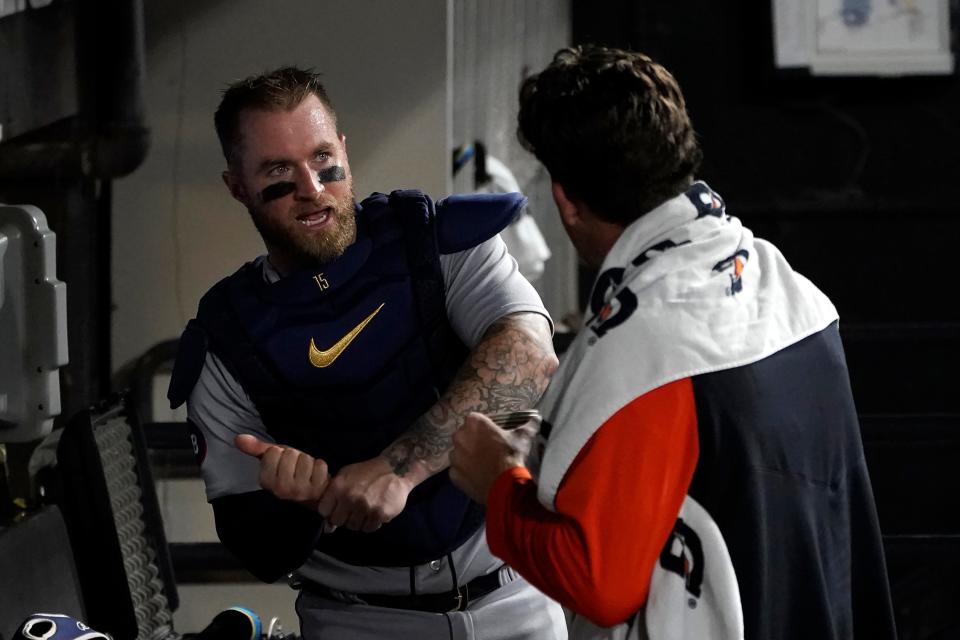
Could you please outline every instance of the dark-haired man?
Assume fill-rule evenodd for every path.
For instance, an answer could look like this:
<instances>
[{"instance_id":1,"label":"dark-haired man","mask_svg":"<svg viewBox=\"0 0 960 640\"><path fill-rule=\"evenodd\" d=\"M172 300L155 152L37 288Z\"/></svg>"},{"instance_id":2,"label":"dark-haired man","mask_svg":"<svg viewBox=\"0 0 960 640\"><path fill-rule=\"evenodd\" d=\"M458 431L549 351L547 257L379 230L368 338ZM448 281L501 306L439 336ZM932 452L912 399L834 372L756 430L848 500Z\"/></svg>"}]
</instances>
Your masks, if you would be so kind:
<instances>
[{"instance_id":1,"label":"dark-haired man","mask_svg":"<svg viewBox=\"0 0 960 640\"><path fill-rule=\"evenodd\" d=\"M214 120L228 166L222 177L233 197L248 209L268 252L211 288L184 333L169 395L175 405L187 400L207 490L221 540L257 576L269 582L296 570L301 631L306 638L564 638L561 610L491 555L482 536L482 509L451 484L446 471L451 434L469 410L500 411L530 407L539 399L555 366L549 320L535 291L518 273L497 234L523 204L522 196L452 197L436 203L417 191L377 194L355 205L345 141L330 101L315 73L288 67L236 83L226 90Z\"/></svg>"},{"instance_id":2,"label":"dark-haired man","mask_svg":"<svg viewBox=\"0 0 960 640\"><path fill-rule=\"evenodd\" d=\"M476 500L487 501L486 530L491 549L547 594L576 612L570 636L585 638L889 639L895 636L877 520L833 305L812 283L791 270L782 255L727 214L723 200L704 183L693 180L701 155L678 85L664 68L639 53L595 47L561 50L546 69L526 80L520 93L519 137L550 172L559 216L584 262L598 269L584 328L568 351L541 404L545 445L535 470L524 467L522 437L501 431L486 416L471 415L455 436L450 477Z\"/></svg>"}]
</instances>

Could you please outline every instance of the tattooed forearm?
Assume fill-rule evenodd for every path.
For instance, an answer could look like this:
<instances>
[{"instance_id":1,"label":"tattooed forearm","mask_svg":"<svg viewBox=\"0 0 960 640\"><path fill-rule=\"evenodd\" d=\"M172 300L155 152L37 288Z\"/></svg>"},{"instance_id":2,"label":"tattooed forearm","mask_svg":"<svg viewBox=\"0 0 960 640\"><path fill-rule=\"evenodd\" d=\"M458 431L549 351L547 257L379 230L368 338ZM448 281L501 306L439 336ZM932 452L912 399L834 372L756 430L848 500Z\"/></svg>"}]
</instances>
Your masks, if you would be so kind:
<instances>
[{"instance_id":1,"label":"tattooed forearm","mask_svg":"<svg viewBox=\"0 0 960 640\"><path fill-rule=\"evenodd\" d=\"M396 474L402 476L413 472L424 479L447 467L452 435L469 412L493 413L531 408L539 400L558 364L553 348L548 323L540 314L525 313L507 316L494 323L474 349L438 402L414 423L409 430L383 452Z\"/></svg>"},{"instance_id":2,"label":"tattooed forearm","mask_svg":"<svg viewBox=\"0 0 960 640\"><path fill-rule=\"evenodd\" d=\"M557 366L557 359L554 353L547 323L543 317L535 314L516 314L502 319L490 327L483 339L475 348L445 395L449 400L452 410L460 419L470 411L489 413L530 408L539 400Z\"/></svg>"},{"instance_id":3,"label":"tattooed forearm","mask_svg":"<svg viewBox=\"0 0 960 640\"><path fill-rule=\"evenodd\" d=\"M450 448L450 438L453 431L446 426L451 423L459 425L459 419L454 417L442 397L427 413L422 416L397 440L388 447L383 453L391 465L395 474L402 477L409 473L414 462L418 461L426 467L427 477L441 470L445 465L446 455Z\"/></svg>"}]
</instances>

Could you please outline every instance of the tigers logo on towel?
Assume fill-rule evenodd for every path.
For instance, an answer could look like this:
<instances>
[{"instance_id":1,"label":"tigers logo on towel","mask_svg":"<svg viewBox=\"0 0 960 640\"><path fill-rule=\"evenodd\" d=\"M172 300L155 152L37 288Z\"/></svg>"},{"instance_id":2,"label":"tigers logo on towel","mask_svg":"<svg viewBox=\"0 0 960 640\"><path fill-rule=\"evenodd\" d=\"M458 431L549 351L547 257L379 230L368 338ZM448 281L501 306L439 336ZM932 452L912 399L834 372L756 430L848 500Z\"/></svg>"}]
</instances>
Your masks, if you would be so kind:
<instances>
[{"instance_id":1,"label":"tigers logo on towel","mask_svg":"<svg viewBox=\"0 0 960 640\"><path fill-rule=\"evenodd\" d=\"M662 551L659 562L661 567L682 577L687 591L692 597L687 604L692 608L696 606L696 598L700 597L704 570L704 561L703 546L697 533L680 518L677 519L675 527Z\"/></svg>"},{"instance_id":2,"label":"tigers logo on towel","mask_svg":"<svg viewBox=\"0 0 960 640\"><path fill-rule=\"evenodd\" d=\"M726 291L728 295L735 295L743 290L742 275L746 262L749 258L750 252L744 249L740 249L732 255L720 261L714 265L712 271L720 273L725 271L733 267L733 272L729 274L730 280L730 286Z\"/></svg>"},{"instance_id":3,"label":"tigers logo on towel","mask_svg":"<svg viewBox=\"0 0 960 640\"><path fill-rule=\"evenodd\" d=\"M605 302L608 290L619 286L622 281L624 272L624 268L613 268L605 271L598 276L591 300L591 310L595 314L590 323L590 327L598 337L602 337L611 329L623 323L636 310L638 302L635 294L627 288L620 289L612 300Z\"/></svg>"},{"instance_id":4,"label":"tigers logo on towel","mask_svg":"<svg viewBox=\"0 0 960 640\"><path fill-rule=\"evenodd\" d=\"M720 530L708 512L691 497L686 496L674 528L651 575L648 599L634 624L646 632L645 638L669 638L673 640L744 640L744 631L739 589L731 558Z\"/></svg>"}]
</instances>

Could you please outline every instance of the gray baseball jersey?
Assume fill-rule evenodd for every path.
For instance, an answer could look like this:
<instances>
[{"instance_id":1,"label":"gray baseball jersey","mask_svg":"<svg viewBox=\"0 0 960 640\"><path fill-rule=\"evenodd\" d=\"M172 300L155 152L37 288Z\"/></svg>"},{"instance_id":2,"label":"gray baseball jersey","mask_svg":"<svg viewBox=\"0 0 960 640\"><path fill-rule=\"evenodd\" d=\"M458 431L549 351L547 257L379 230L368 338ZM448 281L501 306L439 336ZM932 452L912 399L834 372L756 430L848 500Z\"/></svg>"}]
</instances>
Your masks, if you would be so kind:
<instances>
[{"instance_id":1,"label":"gray baseball jersey","mask_svg":"<svg viewBox=\"0 0 960 640\"><path fill-rule=\"evenodd\" d=\"M206 454L201 467L209 500L226 495L259 490L259 461L239 451L234 444L235 435L246 433L267 441L272 441L254 405L238 382L215 355L208 353L203 370L188 402L188 418L199 428L206 442ZM550 319L535 289L521 274L498 235L474 248L440 258L445 285L447 314L453 328L464 344L471 348L479 342L487 328L497 319L512 313L533 312ZM304 578L341 591L358 593L405 594L410 592L410 570L405 567L362 567L343 563L328 555L315 551L297 573ZM461 584L492 571L502 563L489 553L482 528L451 555ZM451 589L451 575L446 558L440 558L414 569L416 588L419 593L438 593ZM280 277L262 256L260 260L266 280L273 282ZM550 602L550 614L543 620L551 628L556 617Z\"/></svg>"}]
</instances>

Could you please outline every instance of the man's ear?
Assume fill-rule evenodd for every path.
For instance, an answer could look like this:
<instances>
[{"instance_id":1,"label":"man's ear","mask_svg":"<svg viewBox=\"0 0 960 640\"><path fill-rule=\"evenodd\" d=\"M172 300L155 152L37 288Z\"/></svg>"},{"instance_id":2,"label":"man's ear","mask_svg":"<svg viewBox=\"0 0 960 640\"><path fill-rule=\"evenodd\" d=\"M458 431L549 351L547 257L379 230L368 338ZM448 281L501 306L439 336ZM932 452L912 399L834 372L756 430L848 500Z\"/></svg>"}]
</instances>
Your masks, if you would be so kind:
<instances>
[{"instance_id":1,"label":"man's ear","mask_svg":"<svg viewBox=\"0 0 960 640\"><path fill-rule=\"evenodd\" d=\"M582 205L576 200L570 197L563 185L555 181L552 184L552 194L562 221L566 227L574 226L581 221L582 217L581 209Z\"/></svg>"},{"instance_id":2,"label":"man's ear","mask_svg":"<svg viewBox=\"0 0 960 640\"><path fill-rule=\"evenodd\" d=\"M227 187L232 197L245 206L250 207L249 196L240 178L230 171L227 170L222 172L222 180Z\"/></svg>"}]
</instances>

